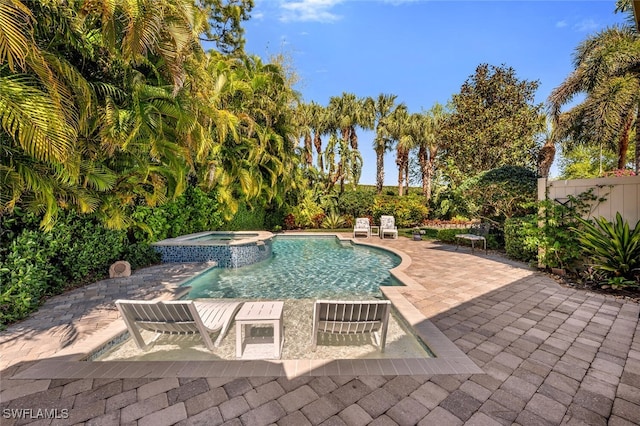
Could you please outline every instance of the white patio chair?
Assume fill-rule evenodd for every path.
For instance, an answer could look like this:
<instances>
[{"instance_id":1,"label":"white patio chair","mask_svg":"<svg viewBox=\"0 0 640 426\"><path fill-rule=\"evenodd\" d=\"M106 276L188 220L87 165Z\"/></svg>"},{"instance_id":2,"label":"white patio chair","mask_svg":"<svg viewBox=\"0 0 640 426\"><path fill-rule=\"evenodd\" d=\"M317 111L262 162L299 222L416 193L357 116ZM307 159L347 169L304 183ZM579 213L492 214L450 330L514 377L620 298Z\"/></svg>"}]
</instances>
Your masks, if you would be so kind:
<instances>
[{"instance_id":1,"label":"white patio chair","mask_svg":"<svg viewBox=\"0 0 640 426\"><path fill-rule=\"evenodd\" d=\"M355 239L357 234L365 234L367 238L370 237L371 233L371 228L370 223L368 218L357 218L355 222L355 225L353 231L353 236Z\"/></svg>"},{"instance_id":2,"label":"white patio chair","mask_svg":"<svg viewBox=\"0 0 640 426\"><path fill-rule=\"evenodd\" d=\"M116 300L116 304L132 337L140 349L145 350L148 346L144 341L138 328L160 333L177 334L191 334L200 333L207 347L210 351L219 346L223 338L226 334L236 312L240 309L242 302L230 301L212 301L208 302L180 301L150 301ZM219 332L214 345L209 334Z\"/></svg>"},{"instance_id":3,"label":"white patio chair","mask_svg":"<svg viewBox=\"0 0 640 426\"><path fill-rule=\"evenodd\" d=\"M389 316L391 305L390 301L345 301L317 300L314 306L312 340L312 350L316 350L318 337L318 333L345 334L355 334L372 333L381 352L384 352Z\"/></svg>"},{"instance_id":4,"label":"white patio chair","mask_svg":"<svg viewBox=\"0 0 640 426\"><path fill-rule=\"evenodd\" d=\"M394 239L398 237L398 232L397 228L395 224L395 218L392 216L384 216L384 215L380 217L380 238L384 239L385 235L392 235Z\"/></svg>"}]
</instances>

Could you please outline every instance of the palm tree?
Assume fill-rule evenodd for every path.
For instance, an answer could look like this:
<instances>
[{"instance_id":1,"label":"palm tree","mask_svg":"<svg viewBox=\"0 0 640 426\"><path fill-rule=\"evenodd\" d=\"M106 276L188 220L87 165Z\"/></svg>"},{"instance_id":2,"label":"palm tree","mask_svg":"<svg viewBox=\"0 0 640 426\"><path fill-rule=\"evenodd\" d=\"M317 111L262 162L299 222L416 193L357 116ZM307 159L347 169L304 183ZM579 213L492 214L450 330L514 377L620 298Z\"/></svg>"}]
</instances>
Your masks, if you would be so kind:
<instances>
[{"instance_id":1,"label":"palm tree","mask_svg":"<svg viewBox=\"0 0 640 426\"><path fill-rule=\"evenodd\" d=\"M555 158L556 148L555 146L557 137L557 133L554 128L552 122L548 120L546 115L540 115L541 126L540 127L544 129L541 134L544 140L543 146L540 149L537 156L537 161L538 175L543 178L548 178L552 164Z\"/></svg>"},{"instance_id":2,"label":"palm tree","mask_svg":"<svg viewBox=\"0 0 640 426\"><path fill-rule=\"evenodd\" d=\"M62 162L71 154L74 139L78 129L74 127L75 107L68 101L71 97L70 91L55 73L51 61L45 59L45 54L39 47L35 40L35 35L38 16L34 16L33 12L19 0L10 0L0 4L0 122L3 129L9 137L29 155L39 160Z\"/></svg>"},{"instance_id":3,"label":"palm tree","mask_svg":"<svg viewBox=\"0 0 640 426\"><path fill-rule=\"evenodd\" d=\"M391 143L395 142L396 146L396 164L398 168L398 192L399 196L403 196L403 190L405 179L408 186L408 180L409 152L412 146L412 139L409 132L410 118L406 105L400 104L394 108L392 113L384 120L379 128L381 136L385 138Z\"/></svg>"},{"instance_id":4,"label":"palm tree","mask_svg":"<svg viewBox=\"0 0 640 426\"><path fill-rule=\"evenodd\" d=\"M294 117L296 124L304 143L303 153L304 161L307 167L311 167L313 163L313 146L311 120L312 122L311 108L310 104L301 103L297 105Z\"/></svg>"},{"instance_id":5,"label":"palm tree","mask_svg":"<svg viewBox=\"0 0 640 426\"><path fill-rule=\"evenodd\" d=\"M602 144L616 150L618 154L618 168L624 168L632 130L636 130L636 141L635 170L640 173L640 63L640 37L636 30L630 27L612 27L586 39L576 49L574 64L575 69L550 95L548 102L554 124L561 138L572 138L579 143L590 144ZM577 94L586 94L584 101L565 112L561 112L561 107L570 102Z\"/></svg>"},{"instance_id":6,"label":"palm tree","mask_svg":"<svg viewBox=\"0 0 640 426\"><path fill-rule=\"evenodd\" d=\"M373 102L374 118L376 130L376 135L374 139L374 149L376 153L376 186L377 194L381 194L384 183L384 155L388 148L389 140L383 133L384 122L391 113L394 108L396 97L398 96L389 94L379 94L377 99Z\"/></svg>"},{"instance_id":7,"label":"palm tree","mask_svg":"<svg viewBox=\"0 0 640 426\"><path fill-rule=\"evenodd\" d=\"M318 104L312 101L310 104L311 114L311 126L314 132L313 143L316 150L318 168L321 173L324 173L323 153L322 144L322 136L327 133L328 125L328 114L325 108Z\"/></svg>"},{"instance_id":8,"label":"palm tree","mask_svg":"<svg viewBox=\"0 0 640 426\"><path fill-rule=\"evenodd\" d=\"M420 166L422 182L422 192L428 201L431 197L432 191L432 182L435 171L435 163L438 151L440 147L442 127L446 116L446 112L441 104L435 103L433 107L425 113L412 116L414 123L412 128L415 139L415 144L418 148L418 161Z\"/></svg>"}]
</instances>

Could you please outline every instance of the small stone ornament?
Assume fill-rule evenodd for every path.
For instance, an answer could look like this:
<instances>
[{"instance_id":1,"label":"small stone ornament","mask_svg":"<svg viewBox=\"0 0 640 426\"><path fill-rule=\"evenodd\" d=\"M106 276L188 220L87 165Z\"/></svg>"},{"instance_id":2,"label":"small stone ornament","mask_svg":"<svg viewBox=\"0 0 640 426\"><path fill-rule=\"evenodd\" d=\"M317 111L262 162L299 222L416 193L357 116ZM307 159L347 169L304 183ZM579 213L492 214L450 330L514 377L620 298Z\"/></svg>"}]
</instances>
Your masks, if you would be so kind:
<instances>
[{"instance_id":1,"label":"small stone ornament","mask_svg":"<svg viewBox=\"0 0 640 426\"><path fill-rule=\"evenodd\" d=\"M109 274L110 278L127 277L131 276L131 267L128 261L117 261L110 266L109 270Z\"/></svg>"}]
</instances>

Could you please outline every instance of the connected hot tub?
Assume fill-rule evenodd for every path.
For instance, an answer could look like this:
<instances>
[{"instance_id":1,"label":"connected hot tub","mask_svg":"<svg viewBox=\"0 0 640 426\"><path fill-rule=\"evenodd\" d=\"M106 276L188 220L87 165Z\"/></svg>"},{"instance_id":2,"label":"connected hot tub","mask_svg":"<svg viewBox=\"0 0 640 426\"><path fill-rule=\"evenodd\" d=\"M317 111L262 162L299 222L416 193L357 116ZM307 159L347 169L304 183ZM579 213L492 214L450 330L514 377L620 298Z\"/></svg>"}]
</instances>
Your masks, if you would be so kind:
<instances>
[{"instance_id":1,"label":"connected hot tub","mask_svg":"<svg viewBox=\"0 0 640 426\"><path fill-rule=\"evenodd\" d=\"M221 232L209 231L162 240L153 244L154 249L161 255L163 263L178 262L216 262L218 267L232 268L250 265L272 257L272 244L273 234L265 231L235 232Z\"/></svg>"}]
</instances>

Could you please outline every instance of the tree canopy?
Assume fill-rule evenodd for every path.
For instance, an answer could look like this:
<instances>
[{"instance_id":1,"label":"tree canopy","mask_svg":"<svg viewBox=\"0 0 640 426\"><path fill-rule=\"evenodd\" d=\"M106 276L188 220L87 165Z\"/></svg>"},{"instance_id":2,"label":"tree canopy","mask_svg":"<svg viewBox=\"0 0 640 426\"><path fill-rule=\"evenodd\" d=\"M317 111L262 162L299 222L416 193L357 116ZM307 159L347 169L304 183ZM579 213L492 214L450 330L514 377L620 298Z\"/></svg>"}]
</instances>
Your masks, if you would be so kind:
<instances>
[{"instance_id":1,"label":"tree canopy","mask_svg":"<svg viewBox=\"0 0 640 426\"><path fill-rule=\"evenodd\" d=\"M539 117L543 105L534 103L535 92L538 87L538 82L518 79L514 69L510 67L481 64L462 86L460 92L453 95L450 105L451 113L446 122L445 141L443 154L448 175L455 182L461 182L465 178L481 172L505 165L521 166L533 169L535 164L535 152L538 147L537 136L541 130Z\"/></svg>"},{"instance_id":2,"label":"tree canopy","mask_svg":"<svg viewBox=\"0 0 640 426\"><path fill-rule=\"evenodd\" d=\"M247 18L253 1L114 0L55 2L26 2L10 0L0 6L0 212L10 212L19 205L44 215L42 225L49 227L60 209L69 208L99 216L110 227L123 227L130 223L129 212L132 205L158 205L181 194L188 184L218 190L222 208L233 213L240 198L252 202L282 202L285 192L296 185L298 161L290 115L296 96L279 64L267 64L242 52L241 21ZM215 51L205 52L199 40L200 34L218 34L217 42L233 51L233 55ZM208 23L220 23L221 27L210 27Z\"/></svg>"}]
</instances>

